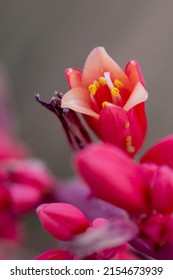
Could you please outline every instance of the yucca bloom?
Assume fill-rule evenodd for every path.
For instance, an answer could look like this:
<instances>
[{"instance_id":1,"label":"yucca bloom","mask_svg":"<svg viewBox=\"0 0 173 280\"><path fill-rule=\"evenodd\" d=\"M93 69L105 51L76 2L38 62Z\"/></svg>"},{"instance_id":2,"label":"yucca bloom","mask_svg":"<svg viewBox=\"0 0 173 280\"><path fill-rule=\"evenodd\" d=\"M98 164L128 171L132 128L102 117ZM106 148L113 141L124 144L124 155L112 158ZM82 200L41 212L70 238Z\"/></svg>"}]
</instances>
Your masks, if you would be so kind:
<instances>
[{"instance_id":1,"label":"yucca bloom","mask_svg":"<svg viewBox=\"0 0 173 280\"><path fill-rule=\"evenodd\" d=\"M135 222L139 230L139 234L131 243L135 248L151 257L158 259L172 259L173 255L172 251L173 245L173 218L172 214L173 210L173 173L172 148L168 154L168 147L173 147L173 136L169 136L154 145L142 158L140 163L135 162L119 149L108 144L99 144L91 145L78 153L75 158L75 165L79 173L87 183L93 193L98 197L106 201L127 211Z\"/></svg>"},{"instance_id":2,"label":"yucca bloom","mask_svg":"<svg viewBox=\"0 0 173 280\"><path fill-rule=\"evenodd\" d=\"M68 92L64 94L61 104L62 108L67 108L83 114L88 124L98 137L105 142L113 143L131 155L135 154L141 146L145 137L147 125L144 104L148 96L148 94L145 88L143 77L137 62L133 60L128 63L124 71L120 68L116 62L108 55L103 47L97 47L90 53L86 61L82 72L75 68L68 68L65 73L68 83L71 88Z\"/></svg>"}]
</instances>

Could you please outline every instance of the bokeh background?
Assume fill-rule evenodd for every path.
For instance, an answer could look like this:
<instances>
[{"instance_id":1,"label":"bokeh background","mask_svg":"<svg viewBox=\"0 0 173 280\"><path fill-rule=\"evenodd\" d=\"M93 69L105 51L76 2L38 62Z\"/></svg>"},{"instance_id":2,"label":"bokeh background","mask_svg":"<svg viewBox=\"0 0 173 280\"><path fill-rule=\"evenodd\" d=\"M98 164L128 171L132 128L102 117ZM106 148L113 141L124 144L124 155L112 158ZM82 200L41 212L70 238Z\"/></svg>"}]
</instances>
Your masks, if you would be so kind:
<instances>
[{"instance_id":1,"label":"bokeh background","mask_svg":"<svg viewBox=\"0 0 173 280\"><path fill-rule=\"evenodd\" d=\"M39 0L0 0L0 63L6 70L10 79L10 84L14 106L20 125L19 133L24 142L30 147L36 157L42 158L56 175L63 178L72 175L72 169L70 163L71 153L58 122L54 115L47 111L34 101L34 93L40 93L43 99L49 100L56 89L64 92L68 89L64 75L64 69L72 66L82 68L88 54L96 45L104 46L109 54L124 68L129 59L134 59L138 60L144 75L149 95L147 103L147 111L149 122L149 128L147 140L144 149L163 136L173 132L173 91L172 87L173 75L172 65L173 61L173 0L129 0L86 0L51 0L47 1ZM32 237L32 242L29 241L27 245L31 252L27 256L31 257L45 244L44 237L42 243L39 243L42 238L38 237L34 240L36 229L41 235L41 231L38 225L32 225L37 221L30 218L28 222Z\"/></svg>"}]
</instances>

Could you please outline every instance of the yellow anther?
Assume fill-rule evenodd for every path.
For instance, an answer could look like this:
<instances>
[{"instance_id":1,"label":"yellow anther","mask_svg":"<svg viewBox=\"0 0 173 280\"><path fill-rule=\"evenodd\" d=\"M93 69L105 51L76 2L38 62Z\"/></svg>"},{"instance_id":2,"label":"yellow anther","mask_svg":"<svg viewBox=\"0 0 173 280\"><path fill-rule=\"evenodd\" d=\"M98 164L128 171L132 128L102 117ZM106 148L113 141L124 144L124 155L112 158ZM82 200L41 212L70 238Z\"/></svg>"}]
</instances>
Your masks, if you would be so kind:
<instances>
[{"instance_id":1,"label":"yellow anther","mask_svg":"<svg viewBox=\"0 0 173 280\"><path fill-rule=\"evenodd\" d=\"M127 151L130 153L134 153L135 151L135 147L133 146L127 146Z\"/></svg>"},{"instance_id":2,"label":"yellow anther","mask_svg":"<svg viewBox=\"0 0 173 280\"><path fill-rule=\"evenodd\" d=\"M107 106L105 105L111 104L107 101L103 101L105 102L102 102L102 107Z\"/></svg>"},{"instance_id":3,"label":"yellow anther","mask_svg":"<svg viewBox=\"0 0 173 280\"><path fill-rule=\"evenodd\" d=\"M119 89L123 87L123 83L119 80L117 79L115 79L114 84L118 89L119 87Z\"/></svg>"},{"instance_id":4,"label":"yellow anther","mask_svg":"<svg viewBox=\"0 0 173 280\"><path fill-rule=\"evenodd\" d=\"M130 135L126 137L125 140L126 144L126 148L127 152L132 153L136 152L135 151L135 147L133 146L132 145L132 135L131 137Z\"/></svg>"},{"instance_id":5,"label":"yellow anther","mask_svg":"<svg viewBox=\"0 0 173 280\"><path fill-rule=\"evenodd\" d=\"M99 81L102 86L106 85L107 83L105 77L99 77Z\"/></svg>"},{"instance_id":6,"label":"yellow anther","mask_svg":"<svg viewBox=\"0 0 173 280\"><path fill-rule=\"evenodd\" d=\"M100 85L98 81L96 79L93 83L96 87L98 89Z\"/></svg>"},{"instance_id":7,"label":"yellow anther","mask_svg":"<svg viewBox=\"0 0 173 280\"><path fill-rule=\"evenodd\" d=\"M125 139L126 143L127 146L131 146L132 141L132 137L131 136L127 136Z\"/></svg>"},{"instance_id":8,"label":"yellow anther","mask_svg":"<svg viewBox=\"0 0 173 280\"><path fill-rule=\"evenodd\" d=\"M96 94L97 88L95 84L90 84L88 88L90 93L94 95Z\"/></svg>"},{"instance_id":9,"label":"yellow anther","mask_svg":"<svg viewBox=\"0 0 173 280\"><path fill-rule=\"evenodd\" d=\"M118 97L119 95L119 89L117 87L113 87L111 90L111 94L114 96Z\"/></svg>"},{"instance_id":10,"label":"yellow anther","mask_svg":"<svg viewBox=\"0 0 173 280\"><path fill-rule=\"evenodd\" d=\"M127 120L125 123L125 128L128 129L130 125L130 124Z\"/></svg>"}]
</instances>

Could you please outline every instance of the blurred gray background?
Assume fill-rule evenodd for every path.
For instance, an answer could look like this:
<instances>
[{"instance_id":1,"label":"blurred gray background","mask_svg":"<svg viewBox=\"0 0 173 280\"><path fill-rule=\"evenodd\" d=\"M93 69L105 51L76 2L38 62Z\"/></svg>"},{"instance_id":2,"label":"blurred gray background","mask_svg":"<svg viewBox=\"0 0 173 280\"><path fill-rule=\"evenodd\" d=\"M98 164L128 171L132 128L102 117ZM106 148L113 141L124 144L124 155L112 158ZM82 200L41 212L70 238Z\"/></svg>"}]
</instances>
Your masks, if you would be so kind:
<instances>
[{"instance_id":1,"label":"blurred gray background","mask_svg":"<svg viewBox=\"0 0 173 280\"><path fill-rule=\"evenodd\" d=\"M43 99L49 100L56 89L65 92L68 88L64 75L64 69L73 66L82 68L87 56L92 49L99 45L104 46L109 54L124 68L129 59L134 59L138 60L144 75L149 95L147 106L149 125L148 137L145 145L145 149L158 139L173 132L173 83L173 0L110 0L106 1L100 0L68 0L29 0L0 0L0 62L5 66L11 80L14 106L20 121L20 135L32 150L34 155L46 161L52 171L60 177L64 177L72 173L69 161L71 155L60 126L54 115L47 111L34 101L34 93L40 93Z\"/></svg>"}]
</instances>

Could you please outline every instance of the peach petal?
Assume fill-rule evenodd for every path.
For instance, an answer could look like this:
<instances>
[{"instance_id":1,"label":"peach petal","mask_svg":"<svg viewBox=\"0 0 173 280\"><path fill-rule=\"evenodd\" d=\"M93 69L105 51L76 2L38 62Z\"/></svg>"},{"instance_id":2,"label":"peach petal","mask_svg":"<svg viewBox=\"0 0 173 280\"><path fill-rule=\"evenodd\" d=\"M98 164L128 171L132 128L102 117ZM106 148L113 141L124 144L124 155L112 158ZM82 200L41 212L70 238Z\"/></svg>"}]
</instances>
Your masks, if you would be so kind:
<instances>
[{"instance_id":1,"label":"peach petal","mask_svg":"<svg viewBox=\"0 0 173 280\"><path fill-rule=\"evenodd\" d=\"M138 104L139 104L146 101L148 97L148 93L145 89L140 82L138 82L130 96L123 108L124 108L124 110L128 111L132 108Z\"/></svg>"},{"instance_id":2,"label":"peach petal","mask_svg":"<svg viewBox=\"0 0 173 280\"><path fill-rule=\"evenodd\" d=\"M98 118L99 116L92 108L92 104L88 90L82 87L78 87L73 89L72 89L65 93L62 99L61 107L64 108L68 108L79 113L80 113L92 116L93 117Z\"/></svg>"},{"instance_id":3,"label":"peach petal","mask_svg":"<svg viewBox=\"0 0 173 280\"><path fill-rule=\"evenodd\" d=\"M75 68L69 68L65 70L65 76L70 87L70 88L79 87L81 86L82 72L79 70Z\"/></svg>"},{"instance_id":4,"label":"peach petal","mask_svg":"<svg viewBox=\"0 0 173 280\"><path fill-rule=\"evenodd\" d=\"M82 82L83 86L88 87L89 84L93 83L93 81L97 80L100 76L104 76L104 72L110 72L111 74L111 78L114 79L118 79L122 81L125 87L129 87L129 84L128 79L124 72L119 66L107 53L103 47L98 47L94 49L93 49L87 58L84 66L82 78Z\"/></svg>"}]
</instances>

